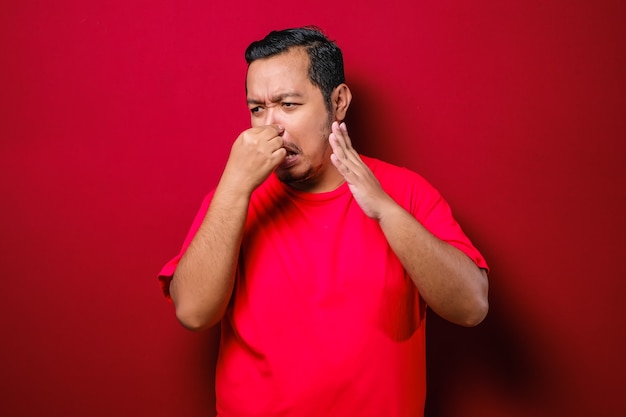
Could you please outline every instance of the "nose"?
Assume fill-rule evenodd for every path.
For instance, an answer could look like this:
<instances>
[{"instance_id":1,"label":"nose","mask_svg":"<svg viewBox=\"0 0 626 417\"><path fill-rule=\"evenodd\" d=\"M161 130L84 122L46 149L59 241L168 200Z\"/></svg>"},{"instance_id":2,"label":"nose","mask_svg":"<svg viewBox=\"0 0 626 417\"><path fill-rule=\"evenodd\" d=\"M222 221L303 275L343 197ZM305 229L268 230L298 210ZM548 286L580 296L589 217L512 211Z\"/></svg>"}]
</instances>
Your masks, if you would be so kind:
<instances>
[{"instance_id":1,"label":"nose","mask_svg":"<svg viewBox=\"0 0 626 417\"><path fill-rule=\"evenodd\" d=\"M280 121L279 108L276 106L268 106L265 111L265 115L264 122L265 125L280 124L281 119Z\"/></svg>"}]
</instances>

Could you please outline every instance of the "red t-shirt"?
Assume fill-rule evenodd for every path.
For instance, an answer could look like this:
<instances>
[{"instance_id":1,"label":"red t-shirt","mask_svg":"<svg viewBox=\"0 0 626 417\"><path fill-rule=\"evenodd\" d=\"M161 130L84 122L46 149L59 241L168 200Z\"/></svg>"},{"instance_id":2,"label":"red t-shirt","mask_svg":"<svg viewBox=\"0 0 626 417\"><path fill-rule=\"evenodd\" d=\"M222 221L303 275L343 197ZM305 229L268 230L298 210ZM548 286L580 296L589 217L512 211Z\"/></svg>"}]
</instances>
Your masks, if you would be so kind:
<instances>
[{"instance_id":1,"label":"red t-shirt","mask_svg":"<svg viewBox=\"0 0 626 417\"><path fill-rule=\"evenodd\" d=\"M425 398L425 305L416 288L388 244L377 222L364 215L345 184L331 192L315 194L294 191L272 175L252 194L233 295L222 322L222 337L216 375L217 412L222 417L241 416L422 416ZM436 236L463 251L481 268L487 268L485 260L472 245L452 216L448 205L436 190L417 174L371 158L362 157L390 196L414 216ZM163 268L160 277L166 295L174 269L203 219L210 202L211 193L203 203L179 255Z\"/></svg>"}]
</instances>

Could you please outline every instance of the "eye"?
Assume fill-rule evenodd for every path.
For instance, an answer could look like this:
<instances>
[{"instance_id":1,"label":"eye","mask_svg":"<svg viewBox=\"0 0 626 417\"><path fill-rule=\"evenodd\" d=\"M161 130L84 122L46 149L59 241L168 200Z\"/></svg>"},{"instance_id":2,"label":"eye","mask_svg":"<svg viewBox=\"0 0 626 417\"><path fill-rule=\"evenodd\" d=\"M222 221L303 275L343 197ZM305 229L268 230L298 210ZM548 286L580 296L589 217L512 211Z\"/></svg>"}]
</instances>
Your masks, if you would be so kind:
<instances>
[{"instance_id":1,"label":"eye","mask_svg":"<svg viewBox=\"0 0 626 417\"><path fill-rule=\"evenodd\" d=\"M257 114L261 112L262 108L259 106L254 107L250 108L250 112L253 114Z\"/></svg>"},{"instance_id":2,"label":"eye","mask_svg":"<svg viewBox=\"0 0 626 417\"><path fill-rule=\"evenodd\" d=\"M287 102L283 102L282 104L283 108L291 110L292 109L296 108L298 105L297 103Z\"/></svg>"}]
</instances>

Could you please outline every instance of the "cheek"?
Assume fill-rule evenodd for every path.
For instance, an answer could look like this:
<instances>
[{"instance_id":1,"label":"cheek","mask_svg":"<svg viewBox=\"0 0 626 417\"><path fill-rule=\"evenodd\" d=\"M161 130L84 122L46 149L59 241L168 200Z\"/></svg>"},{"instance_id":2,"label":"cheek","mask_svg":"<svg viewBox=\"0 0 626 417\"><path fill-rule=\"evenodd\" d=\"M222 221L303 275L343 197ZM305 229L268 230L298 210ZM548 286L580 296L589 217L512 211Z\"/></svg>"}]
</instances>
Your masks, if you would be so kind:
<instances>
[{"instance_id":1,"label":"cheek","mask_svg":"<svg viewBox=\"0 0 626 417\"><path fill-rule=\"evenodd\" d=\"M325 149L330 146L328 139L331 131L330 124L327 118L320 121L320 116L305 115L309 117L300 117L287 120L283 120L281 124L285 127L285 132L283 136L286 140L294 143L300 147L304 153L312 157L318 156L323 159Z\"/></svg>"},{"instance_id":2,"label":"cheek","mask_svg":"<svg viewBox=\"0 0 626 417\"><path fill-rule=\"evenodd\" d=\"M332 121L331 123L328 119L326 121L318 126L318 135L320 139L319 139L321 143L324 147L330 147L329 137L332 131L331 126Z\"/></svg>"}]
</instances>

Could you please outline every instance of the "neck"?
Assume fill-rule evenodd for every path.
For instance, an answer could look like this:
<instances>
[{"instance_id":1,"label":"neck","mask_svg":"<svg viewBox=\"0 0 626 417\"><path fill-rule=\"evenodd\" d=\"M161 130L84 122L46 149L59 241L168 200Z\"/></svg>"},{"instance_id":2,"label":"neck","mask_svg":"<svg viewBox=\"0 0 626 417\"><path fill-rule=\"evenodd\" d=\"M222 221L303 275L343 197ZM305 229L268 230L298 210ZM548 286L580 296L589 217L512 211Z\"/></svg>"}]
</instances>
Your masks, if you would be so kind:
<instances>
[{"instance_id":1,"label":"neck","mask_svg":"<svg viewBox=\"0 0 626 417\"><path fill-rule=\"evenodd\" d=\"M321 193L333 191L341 186L345 181L344 177L337 171L335 167L331 165L326 173L322 178L312 179L302 182L293 182L287 183L288 186L299 191L311 193Z\"/></svg>"}]
</instances>

